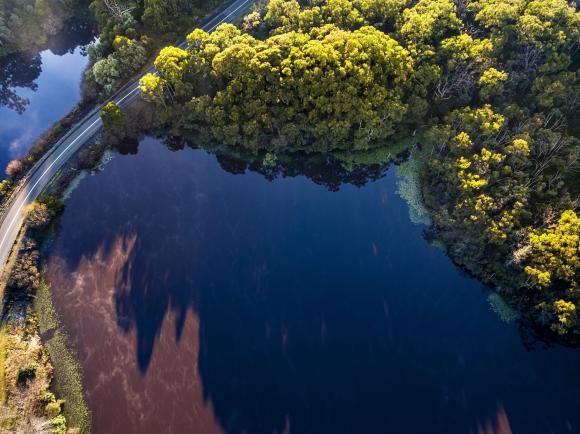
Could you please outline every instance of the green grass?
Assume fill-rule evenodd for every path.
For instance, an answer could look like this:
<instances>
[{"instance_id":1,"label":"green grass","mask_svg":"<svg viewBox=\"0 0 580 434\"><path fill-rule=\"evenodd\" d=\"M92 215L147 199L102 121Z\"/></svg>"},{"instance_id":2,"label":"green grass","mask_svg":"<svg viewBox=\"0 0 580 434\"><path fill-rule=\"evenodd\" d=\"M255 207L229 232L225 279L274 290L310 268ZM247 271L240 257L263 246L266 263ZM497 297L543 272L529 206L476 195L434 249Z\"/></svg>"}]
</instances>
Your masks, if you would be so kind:
<instances>
[{"instance_id":1,"label":"green grass","mask_svg":"<svg viewBox=\"0 0 580 434\"><path fill-rule=\"evenodd\" d=\"M6 403L7 395L5 372L6 351L5 332L3 325L0 329L0 405Z\"/></svg>"},{"instance_id":2,"label":"green grass","mask_svg":"<svg viewBox=\"0 0 580 434\"><path fill-rule=\"evenodd\" d=\"M37 314L39 327L41 334L52 333L51 337L43 342L48 351L54 370L54 389L59 397L65 399L64 414L67 420L69 428L78 428L81 433L89 433L91 416L83 394L83 386L81 370L75 354L69 347L67 337L63 330L53 305L49 287L46 283L42 283L37 292L35 302L35 310Z\"/></svg>"}]
</instances>

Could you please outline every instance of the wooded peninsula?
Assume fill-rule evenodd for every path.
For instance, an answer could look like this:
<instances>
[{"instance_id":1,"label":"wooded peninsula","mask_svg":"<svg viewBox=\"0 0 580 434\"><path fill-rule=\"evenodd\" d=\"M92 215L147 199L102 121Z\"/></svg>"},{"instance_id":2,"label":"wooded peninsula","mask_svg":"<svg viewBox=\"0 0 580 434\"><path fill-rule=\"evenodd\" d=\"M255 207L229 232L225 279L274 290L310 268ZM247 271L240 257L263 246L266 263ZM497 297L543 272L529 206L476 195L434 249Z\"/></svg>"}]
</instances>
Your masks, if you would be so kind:
<instances>
[{"instance_id":1,"label":"wooded peninsula","mask_svg":"<svg viewBox=\"0 0 580 434\"><path fill-rule=\"evenodd\" d=\"M433 219L432 236L442 242L452 259L486 283L494 286L509 303L557 339L578 340L580 329L580 217L577 213L580 189L580 143L578 136L580 97L580 13L564 0L477 0L473 1L427 0L412 2L401 0L329 0L301 4L295 0L270 0L245 17L242 28L224 24L211 34L196 29L188 37L188 49L169 46L161 50L154 63L158 73L146 75L141 81L142 94L157 107L163 126L175 134L192 136L198 141L212 140L258 152L279 153L349 151L357 154L386 148L411 135L416 138L412 156L417 162L417 175L421 196Z\"/></svg>"}]
</instances>

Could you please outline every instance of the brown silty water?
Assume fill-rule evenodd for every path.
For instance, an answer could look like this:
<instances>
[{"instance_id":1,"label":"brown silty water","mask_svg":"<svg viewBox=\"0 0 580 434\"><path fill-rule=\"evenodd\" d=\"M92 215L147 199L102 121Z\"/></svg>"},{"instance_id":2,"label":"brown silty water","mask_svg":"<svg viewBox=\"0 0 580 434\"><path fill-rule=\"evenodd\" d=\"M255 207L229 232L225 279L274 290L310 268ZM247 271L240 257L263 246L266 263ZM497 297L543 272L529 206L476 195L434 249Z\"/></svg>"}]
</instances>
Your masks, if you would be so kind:
<instances>
[{"instance_id":1,"label":"brown silty water","mask_svg":"<svg viewBox=\"0 0 580 434\"><path fill-rule=\"evenodd\" d=\"M124 270L131 267L130 263L136 240L134 236L118 236L108 253L101 247L92 257L83 257L75 270L70 270L65 259L60 254L57 246L50 258L47 276L53 287L58 287L58 291L53 291L55 304L62 319L74 338L82 335L83 340L73 339L71 343L78 351L81 365L85 372L99 375L85 375L84 382L88 404L95 416L92 422L93 433L169 433L182 432L187 427L187 432L203 434L222 433L221 429L214 417L211 403L204 400L197 365L199 349L199 323L195 314L189 310L179 343L175 336L176 314L170 313L166 316L155 343L154 353L146 373L142 373L135 361L136 333L133 328L126 333L119 332L115 302L116 296L129 289L123 278Z\"/></svg>"}]
</instances>

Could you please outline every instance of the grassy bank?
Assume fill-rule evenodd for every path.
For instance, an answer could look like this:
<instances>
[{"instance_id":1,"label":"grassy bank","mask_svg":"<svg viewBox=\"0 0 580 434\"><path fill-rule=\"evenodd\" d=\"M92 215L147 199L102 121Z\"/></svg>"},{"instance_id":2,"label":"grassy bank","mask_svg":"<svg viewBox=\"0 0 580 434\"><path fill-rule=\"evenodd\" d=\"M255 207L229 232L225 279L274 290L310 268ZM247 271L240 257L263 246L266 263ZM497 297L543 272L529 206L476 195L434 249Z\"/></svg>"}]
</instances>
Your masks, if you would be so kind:
<instances>
[{"instance_id":1,"label":"grassy bank","mask_svg":"<svg viewBox=\"0 0 580 434\"><path fill-rule=\"evenodd\" d=\"M90 411L84 398L81 369L77 361L77 357L68 345L66 333L63 329L53 305L49 286L46 282L42 282L37 291L34 305L34 309L37 315L40 333L53 365L54 374L53 390L65 400L64 413L69 426L78 427L81 433L90 433Z\"/></svg>"},{"instance_id":2,"label":"grassy bank","mask_svg":"<svg viewBox=\"0 0 580 434\"><path fill-rule=\"evenodd\" d=\"M65 205L58 199L66 188L84 168L97 166L103 153L100 146L93 144L82 151L60 171L59 175L47 189L54 196L42 196L28 208L26 221L6 267L4 282L0 347L1 381L0 396L4 401L0 407L0 424L2 432L49 432L55 434L90 432L90 412L84 399L81 372L74 352L68 347L66 334L61 326L52 302L49 285L42 278L43 245L53 236L56 220Z\"/></svg>"},{"instance_id":3,"label":"grassy bank","mask_svg":"<svg viewBox=\"0 0 580 434\"><path fill-rule=\"evenodd\" d=\"M90 429L90 418L82 393L82 389L74 359L66 349L64 336L55 326L58 322L47 300L48 286L41 281L39 244L46 236L52 219L56 215L53 210L46 214L46 206L37 204L28 213L27 226L23 229L13 253L3 295L2 314L0 332L0 424L2 432L49 432L54 434L75 433L88 433ZM46 344L40 336L44 331L46 336Z\"/></svg>"},{"instance_id":4,"label":"grassy bank","mask_svg":"<svg viewBox=\"0 0 580 434\"><path fill-rule=\"evenodd\" d=\"M6 345L5 332L4 327L0 327L0 404L4 404L6 401L6 390L5 373L6 351Z\"/></svg>"}]
</instances>

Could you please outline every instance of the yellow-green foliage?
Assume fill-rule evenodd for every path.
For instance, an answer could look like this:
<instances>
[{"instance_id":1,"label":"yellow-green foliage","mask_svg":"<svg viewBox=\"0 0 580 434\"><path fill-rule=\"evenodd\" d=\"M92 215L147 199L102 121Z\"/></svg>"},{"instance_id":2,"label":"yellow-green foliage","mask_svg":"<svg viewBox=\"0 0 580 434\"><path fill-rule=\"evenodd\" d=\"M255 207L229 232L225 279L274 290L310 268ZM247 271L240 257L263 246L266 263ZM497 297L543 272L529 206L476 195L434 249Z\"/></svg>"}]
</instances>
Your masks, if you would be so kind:
<instances>
[{"instance_id":1,"label":"yellow-green foliage","mask_svg":"<svg viewBox=\"0 0 580 434\"><path fill-rule=\"evenodd\" d=\"M113 101L111 101L102 108L100 112L100 116L102 120L104 127L108 129L116 128L121 127L125 124L126 120L125 115L120 107Z\"/></svg>"},{"instance_id":2,"label":"yellow-green foliage","mask_svg":"<svg viewBox=\"0 0 580 434\"><path fill-rule=\"evenodd\" d=\"M501 130L505 123L505 117L500 113L495 112L490 104L486 104L481 107L472 109L468 107L451 112L447 118L447 122L460 126L460 130L463 130L473 138L489 136L496 134Z\"/></svg>"},{"instance_id":3,"label":"yellow-green foliage","mask_svg":"<svg viewBox=\"0 0 580 434\"><path fill-rule=\"evenodd\" d=\"M182 81L186 64L189 58L188 51L182 49L178 47L169 46L162 49L155 60L155 68L163 72L163 75L168 81L173 82Z\"/></svg>"},{"instance_id":4,"label":"yellow-green foliage","mask_svg":"<svg viewBox=\"0 0 580 434\"><path fill-rule=\"evenodd\" d=\"M560 334L564 334L570 329L574 326L577 318L576 310L576 306L571 302L560 299L554 302L554 309L556 313L558 322L552 325L552 329L553 329Z\"/></svg>"},{"instance_id":5,"label":"yellow-green foliage","mask_svg":"<svg viewBox=\"0 0 580 434\"><path fill-rule=\"evenodd\" d=\"M549 286L556 279L566 282L570 291L578 291L578 279L580 271L580 219L573 210L565 210L555 227L542 230L532 230L529 235L529 240L532 250L528 264L525 268L525 272L541 287Z\"/></svg>"},{"instance_id":6,"label":"yellow-green foliage","mask_svg":"<svg viewBox=\"0 0 580 434\"><path fill-rule=\"evenodd\" d=\"M308 32L326 24L331 24L344 29L353 30L366 24L371 24L381 28L385 27L391 28L402 19L402 14L405 4L405 0L359 0L355 1L345 0L329 0L318 3L309 8L300 9L300 4L295 0L272 0L268 4L264 18L264 22L272 35L296 31Z\"/></svg>"},{"instance_id":7,"label":"yellow-green foliage","mask_svg":"<svg viewBox=\"0 0 580 434\"><path fill-rule=\"evenodd\" d=\"M530 149L528 141L524 139L519 138L515 138L507 147L506 145L506 150L509 154L524 158L529 157L530 153Z\"/></svg>"},{"instance_id":8,"label":"yellow-green foliage","mask_svg":"<svg viewBox=\"0 0 580 434\"><path fill-rule=\"evenodd\" d=\"M59 415L51 419L50 423L51 429L51 434L65 434L67 431L66 419L63 415Z\"/></svg>"},{"instance_id":9,"label":"yellow-green foliage","mask_svg":"<svg viewBox=\"0 0 580 434\"><path fill-rule=\"evenodd\" d=\"M457 158L456 163L457 177L462 188L466 190L478 190L488 185L489 180L487 175L495 166L503 162L505 156L499 153L493 152L483 147L478 154L474 154L468 157L461 156Z\"/></svg>"},{"instance_id":10,"label":"yellow-green foliage","mask_svg":"<svg viewBox=\"0 0 580 434\"><path fill-rule=\"evenodd\" d=\"M524 0L479 0L471 3L470 7L477 12L476 16L476 20L482 23L486 28L499 29L507 28L507 25L513 22L521 15L521 11L525 2Z\"/></svg>"},{"instance_id":11,"label":"yellow-green foliage","mask_svg":"<svg viewBox=\"0 0 580 434\"><path fill-rule=\"evenodd\" d=\"M18 432L30 426L33 419L44 416L43 412L38 411L43 402L42 398L48 391L52 378L52 367L39 337L32 312L28 309L26 321L22 319L10 319L2 328L2 339L4 358L3 362L4 392L5 402L0 404L3 408L1 424L5 426L10 426Z\"/></svg>"},{"instance_id":12,"label":"yellow-green foliage","mask_svg":"<svg viewBox=\"0 0 580 434\"><path fill-rule=\"evenodd\" d=\"M6 401L7 390L6 389L5 373L6 353L6 347L5 326L0 327L0 404L4 404Z\"/></svg>"},{"instance_id":13,"label":"yellow-green foliage","mask_svg":"<svg viewBox=\"0 0 580 434\"><path fill-rule=\"evenodd\" d=\"M156 102L164 102L164 89L163 80L157 75L150 73L148 73L140 79L139 88L141 92L145 97L151 101Z\"/></svg>"},{"instance_id":14,"label":"yellow-green foliage","mask_svg":"<svg viewBox=\"0 0 580 434\"><path fill-rule=\"evenodd\" d=\"M44 411L49 418L53 418L57 416L61 413L63 401L54 401L47 404L46 405Z\"/></svg>"},{"instance_id":15,"label":"yellow-green foliage","mask_svg":"<svg viewBox=\"0 0 580 434\"><path fill-rule=\"evenodd\" d=\"M482 61L488 59L493 49L492 42L488 39L477 39L465 33L461 33L461 34L444 39L441 43L440 54L446 59L448 67L453 67L463 62L474 61Z\"/></svg>"},{"instance_id":16,"label":"yellow-green foliage","mask_svg":"<svg viewBox=\"0 0 580 434\"><path fill-rule=\"evenodd\" d=\"M264 19L265 23L271 28L275 29L275 33L283 33L286 31L296 30L299 22L300 4L295 0L271 0L268 4L266 13Z\"/></svg>"},{"instance_id":17,"label":"yellow-green foliage","mask_svg":"<svg viewBox=\"0 0 580 434\"><path fill-rule=\"evenodd\" d=\"M394 39L371 27L363 27L354 31L348 31L329 26L307 33L285 33L260 41L242 33L232 25L223 25L210 35L197 29L187 38L192 47L187 51L174 47L164 48L154 63L163 82L148 77L140 87L149 96L158 97L160 87L170 89L174 99L181 99L183 106L202 115L218 140L256 150L261 148L318 151L340 149L363 150L375 146L392 135L398 122L403 121L407 106L403 103L404 87L413 73L413 63L408 52ZM213 97L207 95L195 96L198 88L192 85L192 71L210 78L216 91Z\"/></svg>"},{"instance_id":18,"label":"yellow-green foliage","mask_svg":"<svg viewBox=\"0 0 580 434\"><path fill-rule=\"evenodd\" d=\"M445 128L437 127L431 137L443 156L429 161L428 201L434 212L434 221L442 230L454 258L491 282L514 286L509 298L525 306L527 313L556 333L565 335L578 327L577 312L580 295L578 290L580 259L580 220L572 208L555 213L550 204L573 204L565 193L558 199L557 188L566 193L566 182L555 183L552 191L546 191L547 184L544 180L534 158L546 158L540 153L562 140L563 161L570 161L567 152L574 152L577 142L558 133L543 129L540 116L536 121L541 126L521 130L512 136L502 137L505 126L504 118L495 114L488 105L476 110L463 109L447 115L448 123ZM533 215L529 202L543 200L535 203L544 211L537 214L535 227L528 224ZM547 177L554 176L555 171L547 171ZM558 162L556 167L560 170L564 163Z\"/></svg>"},{"instance_id":19,"label":"yellow-green foliage","mask_svg":"<svg viewBox=\"0 0 580 434\"><path fill-rule=\"evenodd\" d=\"M460 30L462 23L456 14L456 8L454 2L450 0L420 0L415 6L404 10L403 15L404 23L400 30L403 36L414 43L426 43L430 44L442 39L447 35L452 35Z\"/></svg>"},{"instance_id":20,"label":"yellow-green foliage","mask_svg":"<svg viewBox=\"0 0 580 434\"><path fill-rule=\"evenodd\" d=\"M483 72L483 73L479 80L480 92L481 98L489 99L491 96L496 95L501 93L503 89L503 83L507 80L509 76L507 72L501 71L491 67Z\"/></svg>"}]
</instances>

